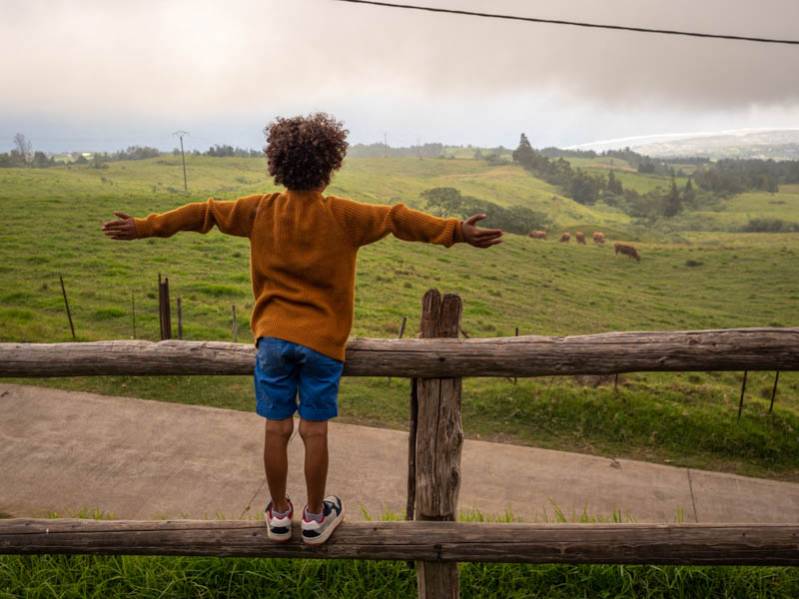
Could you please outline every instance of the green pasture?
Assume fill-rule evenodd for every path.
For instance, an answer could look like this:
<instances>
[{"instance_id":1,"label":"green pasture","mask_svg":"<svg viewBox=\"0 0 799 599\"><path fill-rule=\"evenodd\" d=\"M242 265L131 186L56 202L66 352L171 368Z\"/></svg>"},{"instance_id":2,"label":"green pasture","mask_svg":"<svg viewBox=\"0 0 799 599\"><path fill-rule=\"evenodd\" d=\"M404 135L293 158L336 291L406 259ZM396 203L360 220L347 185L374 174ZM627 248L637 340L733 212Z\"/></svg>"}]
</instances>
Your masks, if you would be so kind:
<instances>
[{"instance_id":1,"label":"green pasture","mask_svg":"<svg viewBox=\"0 0 799 599\"><path fill-rule=\"evenodd\" d=\"M610 236L607 246L564 244L509 235L503 244L485 252L461 245L448 249L387 239L363 249L359 258L354 335L384 337L396 336L402 317L408 317L408 335L416 332L422 294L430 287L462 294L465 304L463 327L471 336L512 335L517 326L523 334L571 335L608 331L799 325L799 235L679 232L680 243L668 243L666 236L631 228L623 214L577 205L514 165L492 166L481 160L351 159L328 190L364 201L420 203L419 192L443 184L496 203L523 204L546 212L563 227L575 222L587 232L599 226ZM214 196L228 198L272 189L260 159L189 157L190 195L183 194L179 158L169 156L146 161L111 163L108 168L0 169L0 341L54 342L71 340L57 276L64 275L79 340L132 338L132 299L136 305L136 338L157 339L157 273L169 276L172 297L181 296L186 339L231 339L231 305L237 305L239 341L249 341L248 317L251 306L247 240L212 232L205 236L186 232L173 238L115 242L102 236L99 225L117 209L139 216ZM773 415L767 412L773 373L751 373L743 418L735 423L741 373L624 374L616 393L607 381L596 389L569 378L466 380L463 421L467 436L790 479L799 479L799 375L783 372ZM23 381L66 388L250 410L254 407L249 377L94 377ZM406 426L408 385L403 379L348 379L342 384L342 420L399 428ZM640 239L641 263L612 254L613 239ZM794 190L780 191L787 204L760 204L788 210Z\"/></svg>"}]
</instances>

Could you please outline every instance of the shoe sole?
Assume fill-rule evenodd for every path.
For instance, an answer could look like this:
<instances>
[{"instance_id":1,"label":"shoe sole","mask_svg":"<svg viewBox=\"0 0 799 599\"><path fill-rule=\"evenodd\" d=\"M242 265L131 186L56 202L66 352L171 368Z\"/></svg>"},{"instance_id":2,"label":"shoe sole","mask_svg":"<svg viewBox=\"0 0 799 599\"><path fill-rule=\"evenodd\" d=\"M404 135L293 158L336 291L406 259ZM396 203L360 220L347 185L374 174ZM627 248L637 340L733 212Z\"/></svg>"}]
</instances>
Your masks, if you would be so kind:
<instances>
[{"instance_id":1,"label":"shoe sole","mask_svg":"<svg viewBox=\"0 0 799 599\"><path fill-rule=\"evenodd\" d=\"M303 536L303 543L310 545L317 545L325 543L342 521L344 517L344 510L343 505L341 511L337 517L333 521L333 522L320 536L310 539Z\"/></svg>"}]
</instances>

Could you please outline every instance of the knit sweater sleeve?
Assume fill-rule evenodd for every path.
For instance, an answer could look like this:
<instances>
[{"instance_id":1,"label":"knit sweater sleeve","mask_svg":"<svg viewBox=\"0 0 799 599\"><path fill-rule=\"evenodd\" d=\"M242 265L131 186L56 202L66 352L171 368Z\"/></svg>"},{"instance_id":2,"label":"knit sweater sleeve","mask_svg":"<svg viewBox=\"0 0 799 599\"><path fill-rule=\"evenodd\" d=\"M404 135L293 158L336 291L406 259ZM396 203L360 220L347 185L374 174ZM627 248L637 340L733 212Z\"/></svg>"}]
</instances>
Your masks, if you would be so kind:
<instances>
[{"instance_id":1,"label":"knit sweater sleeve","mask_svg":"<svg viewBox=\"0 0 799 599\"><path fill-rule=\"evenodd\" d=\"M336 206L340 214L344 226L356 246L368 245L384 237L390 233L399 239L432 243L449 247L455 243L463 241L462 224L459 218L441 218L398 204L392 206L362 203L342 198L336 198Z\"/></svg>"},{"instance_id":2,"label":"knit sweater sleeve","mask_svg":"<svg viewBox=\"0 0 799 599\"><path fill-rule=\"evenodd\" d=\"M250 234L261 195L252 195L229 201L210 199L204 202L194 202L160 214L153 213L144 218L134 218L137 237L169 237L180 231L193 231L205 234L216 225L223 233L246 237Z\"/></svg>"}]
</instances>

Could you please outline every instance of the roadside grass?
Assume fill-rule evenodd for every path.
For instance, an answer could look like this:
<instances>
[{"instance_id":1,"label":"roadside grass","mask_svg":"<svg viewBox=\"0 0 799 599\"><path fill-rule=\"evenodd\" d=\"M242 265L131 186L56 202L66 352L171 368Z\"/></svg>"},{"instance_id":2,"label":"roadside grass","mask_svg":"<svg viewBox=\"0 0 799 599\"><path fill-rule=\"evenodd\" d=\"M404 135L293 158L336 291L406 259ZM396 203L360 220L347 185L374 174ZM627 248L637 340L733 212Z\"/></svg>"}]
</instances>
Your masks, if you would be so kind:
<instances>
[{"instance_id":1,"label":"roadside grass","mask_svg":"<svg viewBox=\"0 0 799 599\"><path fill-rule=\"evenodd\" d=\"M643 257L640 263L613 254L612 247L581 246L508 235L505 243L485 253L461 245L446 249L388 239L363 249L359 255L354 336L396 337L402 317L408 317L406 336L418 330L421 296L430 287L461 294L464 300L463 328L472 337L511 336L517 326L522 334L568 335L620 330L661 330L798 325L799 235L680 232L683 243L670 243L650 233L637 243ZM0 341L58 342L71 340L58 278L63 273L79 340L132 338L131 293L136 305L136 338L156 340L158 333L156 277L159 272L169 277L172 298L182 298L185 339L231 339L231 304L237 305L239 342L250 342L248 317L251 306L247 241L213 232L123 243L106 240L99 227L117 209L139 216L215 195L230 197L274 189L265 181L261 159L189 158L191 196L177 191L183 184L178 158L170 156L154 160L113 163L106 169L0 169L0 240ZM790 479L797 479L799 374L781 374L775 412L769 416L767 406L773 373L751 373L742 421L735 424L741 373L634 374L626 376L617 396L606 387L585 389L566 377L523 380L514 386L504 380L467 380L463 417L467 436ZM549 196L545 185L513 165L492 166L475 160L421 160L415 159L352 159L335 181L330 193L346 193L367 201L415 198L420 190L450 182L475 196L496 187L497 197ZM252 383L249 377L88 377L18 381L62 388L252 410ZM407 381L346 378L341 387L342 420L403 429L407 419ZM612 240L629 231L623 223L606 229Z\"/></svg>"},{"instance_id":2,"label":"roadside grass","mask_svg":"<svg viewBox=\"0 0 799 599\"><path fill-rule=\"evenodd\" d=\"M192 557L108 556L0 556L0 599L76 598L106 599L110 597L241 598L372 598L416 596L416 575L404 562ZM795 568L715 566L542 565L469 563L459 565L462 598L550 598L601 597L668 599L675 597L703 599L736 597L759 598L793 598L799 595L799 571Z\"/></svg>"},{"instance_id":3,"label":"roadside grass","mask_svg":"<svg viewBox=\"0 0 799 599\"><path fill-rule=\"evenodd\" d=\"M413 597L416 593L416 575L404 562L353 560L319 560L195 557L52 555L30 556L2 555L0 559L0 599L79 598L135 597L152 598L280 597L289 598ZM736 597L759 598L793 598L799 594L799 571L795 568L714 566L545 565L466 563L459 565L461 596L467 598L548 598L603 597L667 599L674 597L705 599ZM460 519L475 521L487 520L482 514L472 514ZM577 521L589 522L609 519L581 516ZM101 518L105 515L90 512L77 516ZM554 521L567 520L561 514ZM513 520L509 515L500 520Z\"/></svg>"}]
</instances>

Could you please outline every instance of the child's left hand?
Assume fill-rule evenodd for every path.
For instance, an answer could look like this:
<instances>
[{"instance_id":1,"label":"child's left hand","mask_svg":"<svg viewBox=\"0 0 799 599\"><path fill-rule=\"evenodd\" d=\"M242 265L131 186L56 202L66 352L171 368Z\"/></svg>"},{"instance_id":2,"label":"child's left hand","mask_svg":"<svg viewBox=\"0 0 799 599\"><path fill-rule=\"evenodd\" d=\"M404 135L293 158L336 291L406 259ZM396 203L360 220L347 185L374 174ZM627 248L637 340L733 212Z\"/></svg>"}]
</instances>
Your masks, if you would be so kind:
<instances>
[{"instance_id":1,"label":"child's left hand","mask_svg":"<svg viewBox=\"0 0 799 599\"><path fill-rule=\"evenodd\" d=\"M133 218L126 214L121 212L113 212L121 220L109 221L103 224L102 229L105 234L112 239L121 240L132 240L137 238L136 230Z\"/></svg>"},{"instance_id":2,"label":"child's left hand","mask_svg":"<svg viewBox=\"0 0 799 599\"><path fill-rule=\"evenodd\" d=\"M462 222L462 230L464 241L475 247L482 248L487 248L502 242L503 230L494 228L480 228L475 223L488 217L486 214L480 213L471 216Z\"/></svg>"}]
</instances>

